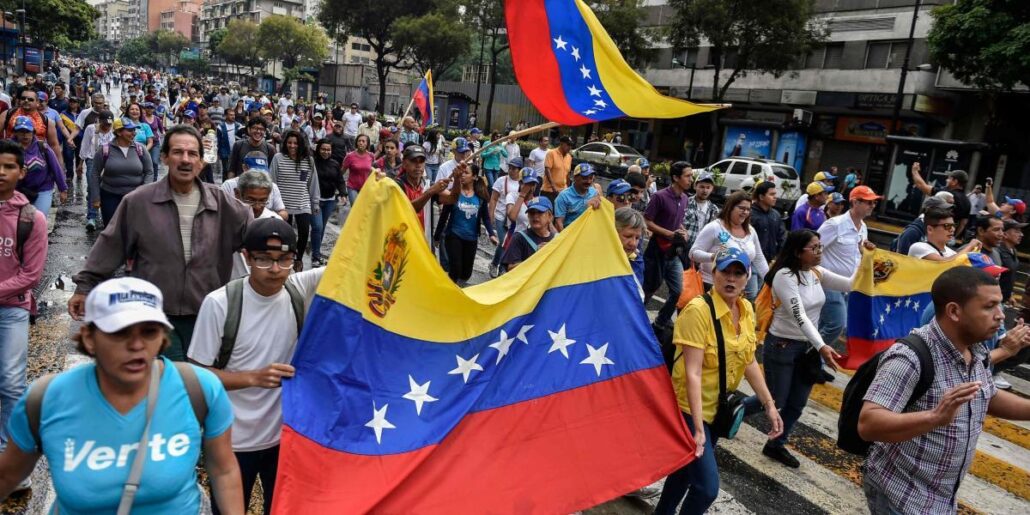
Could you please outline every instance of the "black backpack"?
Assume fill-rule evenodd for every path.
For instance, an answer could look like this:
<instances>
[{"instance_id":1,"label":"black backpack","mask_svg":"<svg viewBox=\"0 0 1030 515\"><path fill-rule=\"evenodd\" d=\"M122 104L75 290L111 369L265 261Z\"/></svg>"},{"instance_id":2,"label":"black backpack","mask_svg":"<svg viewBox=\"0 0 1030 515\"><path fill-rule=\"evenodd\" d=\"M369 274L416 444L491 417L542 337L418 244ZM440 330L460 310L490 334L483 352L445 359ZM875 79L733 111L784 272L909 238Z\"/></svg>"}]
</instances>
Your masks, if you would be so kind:
<instances>
[{"instance_id":1,"label":"black backpack","mask_svg":"<svg viewBox=\"0 0 1030 515\"><path fill-rule=\"evenodd\" d=\"M848 383L844 392L838 422L837 446L844 451L861 456L866 456L872 443L860 438L858 431L858 423L865 395L875 377L880 360L884 352L882 350L860 366ZM929 347L920 336L912 333L896 341L908 346L918 356L920 367L920 375L904 410L908 411L914 403L925 395L935 378L935 369Z\"/></svg>"}]
</instances>

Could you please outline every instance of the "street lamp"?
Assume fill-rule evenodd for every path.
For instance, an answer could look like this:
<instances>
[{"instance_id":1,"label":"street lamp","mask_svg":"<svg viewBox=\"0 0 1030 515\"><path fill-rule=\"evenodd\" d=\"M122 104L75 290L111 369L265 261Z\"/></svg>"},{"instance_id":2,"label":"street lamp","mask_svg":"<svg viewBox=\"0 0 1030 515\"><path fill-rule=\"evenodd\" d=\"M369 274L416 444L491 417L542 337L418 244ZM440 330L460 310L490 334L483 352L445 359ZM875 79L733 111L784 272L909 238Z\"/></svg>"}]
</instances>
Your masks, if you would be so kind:
<instances>
[{"instance_id":1,"label":"street lamp","mask_svg":"<svg viewBox=\"0 0 1030 515\"><path fill-rule=\"evenodd\" d=\"M19 75L25 75L25 35L24 37L26 10L23 8L15 10L15 14L19 17L20 20L18 24L18 48L20 48L22 53L21 64L19 72Z\"/></svg>"}]
</instances>

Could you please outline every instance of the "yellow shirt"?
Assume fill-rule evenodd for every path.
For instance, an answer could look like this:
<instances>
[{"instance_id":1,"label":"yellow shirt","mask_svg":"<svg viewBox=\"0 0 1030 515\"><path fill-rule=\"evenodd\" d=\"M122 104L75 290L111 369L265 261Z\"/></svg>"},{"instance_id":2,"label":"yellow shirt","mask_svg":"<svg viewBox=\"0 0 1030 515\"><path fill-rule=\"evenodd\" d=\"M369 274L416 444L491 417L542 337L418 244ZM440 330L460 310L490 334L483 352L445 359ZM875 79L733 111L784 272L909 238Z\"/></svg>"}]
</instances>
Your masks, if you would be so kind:
<instances>
[{"instance_id":1,"label":"yellow shirt","mask_svg":"<svg viewBox=\"0 0 1030 515\"><path fill-rule=\"evenodd\" d=\"M676 320L672 342L678 346L688 346L704 350L701 380L703 419L710 424L713 420L717 409L719 389L718 349L709 307L702 295L687 304ZM754 360L757 340L755 330L754 312L750 303L742 297L738 298L740 335L735 334L730 309L719 294L712 294L715 310L722 327L726 352L727 379L727 391L735 390L743 377L745 368ZM682 411L690 413L687 393L685 363L677 348L677 359L673 368L672 379L679 406Z\"/></svg>"},{"instance_id":2,"label":"yellow shirt","mask_svg":"<svg viewBox=\"0 0 1030 515\"><path fill-rule=\"evenodd\" d=\"M571 152L563 156L557 148L548 151L545 158L545 177L541 178L542 182L541 191L557 193L567 188L568 182L568 176L571 170L572 160Z\"/></svg>"}]
</instances>

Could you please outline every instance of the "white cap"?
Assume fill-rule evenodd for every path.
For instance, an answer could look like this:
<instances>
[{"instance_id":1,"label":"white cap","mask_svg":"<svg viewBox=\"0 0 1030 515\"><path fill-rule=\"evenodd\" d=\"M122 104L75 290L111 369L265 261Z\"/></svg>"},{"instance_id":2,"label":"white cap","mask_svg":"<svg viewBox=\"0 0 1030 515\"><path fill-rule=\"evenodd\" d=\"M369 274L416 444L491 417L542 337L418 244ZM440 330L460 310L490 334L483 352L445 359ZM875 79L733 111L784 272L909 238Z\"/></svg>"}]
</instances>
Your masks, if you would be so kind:
<instances>
[{"instance_id":1,"label":"white cap","mask_svg":"<svg viewBox=\"0 0 1030 515\"><path fill-rule=\"evenodd\" d=\"M84 322L96 325L104 333L113 333L135 324L143 322L159 322L169 329L173 329L163 310L163 295L159 288L145 280L129 277L109 279L95 287L87 296Z\"/></svg>"}]
</instances>

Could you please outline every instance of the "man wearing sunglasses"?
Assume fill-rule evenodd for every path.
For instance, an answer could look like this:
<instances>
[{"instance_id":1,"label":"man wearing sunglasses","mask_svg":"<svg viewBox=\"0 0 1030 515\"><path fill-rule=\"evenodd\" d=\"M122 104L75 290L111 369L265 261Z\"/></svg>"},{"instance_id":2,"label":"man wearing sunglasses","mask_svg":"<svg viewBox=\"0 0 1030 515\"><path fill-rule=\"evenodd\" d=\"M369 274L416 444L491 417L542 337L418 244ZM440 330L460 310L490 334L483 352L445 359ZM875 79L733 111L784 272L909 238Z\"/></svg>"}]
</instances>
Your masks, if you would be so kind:
<instances>
[{"instance_id":1,"label":"man wearing sunglasses","mask_svg":"<svg viewBox=\"0 0 1030 515\"><path fill-rule=\"evenodd\" d=\"M974 238L964 247L957 252L946 245L953 239L957 228L951 209L943 208L932 208L926 210L923 216L926 229L926 241L912 244L908 252L908 256L934 261L943 261L948 260L959 253L978 252L982 244Z\"/></svg>"},{"instance_id":2,"label":"man wearing sunglasses","mask_svg":"<svg viewBox=\"0 0 1030 515\"><path fill-rule=\"evenodd\" d=\"M15 120L22 115L32 119L36 138L44 142L57 153L61 154L61 147L58 140L57 129L39 109L37 92L25 86L16 97L16 107L0 114L0 126L5 129L4 133L7 138L13 138Z\"/></svg>"}]
</instances>

